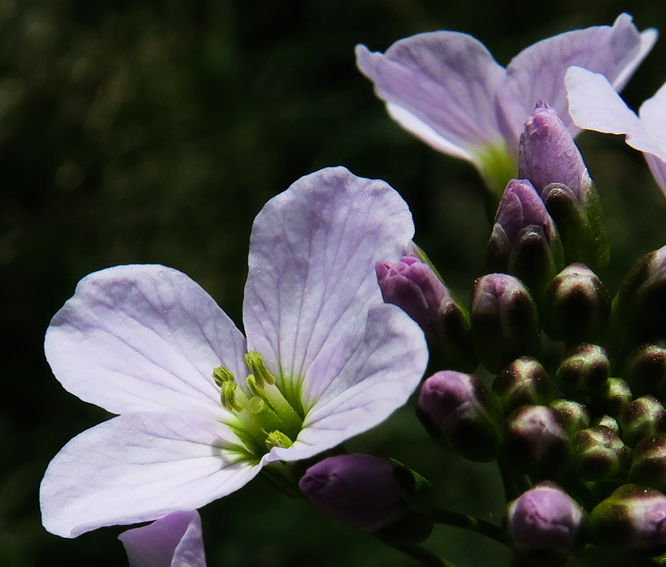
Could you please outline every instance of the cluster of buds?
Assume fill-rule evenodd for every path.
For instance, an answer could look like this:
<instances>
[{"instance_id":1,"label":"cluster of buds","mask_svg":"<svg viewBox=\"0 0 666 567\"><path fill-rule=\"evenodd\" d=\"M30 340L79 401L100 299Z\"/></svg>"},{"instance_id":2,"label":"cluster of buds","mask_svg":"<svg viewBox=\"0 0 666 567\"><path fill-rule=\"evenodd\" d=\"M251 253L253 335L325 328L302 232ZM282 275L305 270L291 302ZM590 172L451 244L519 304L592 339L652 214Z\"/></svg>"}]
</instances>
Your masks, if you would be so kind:
<instances>
[{"instance_id":1,"label":"cluster of buds","mask_svg":"<svg viewBox=\"0 0 666 567\"><path fill-rule=\"evenodd\" d=\"M597 193L578 149L569 132L552 108L539 103L520 140L519 178L509 182L498 207L485 257L489 274L479 278L472 288L469 313L420 251L396 264L378 263L377 272L384 299L401 307L421 326L433 345L439 347L447 370L437 372L422 383L416 413L429 435L442 447L475 462L499 461L509 501L505 519L506 536L519 554L540 560L562 558L578 552L587 544L617 546L654 555L666 550L666 412L660 401L666 394L666 247L641 258L630 271L615 301L596 273L608 263L608 247ZM472 375L479 363L485 371Z\"/></svg>"}]
</instances>

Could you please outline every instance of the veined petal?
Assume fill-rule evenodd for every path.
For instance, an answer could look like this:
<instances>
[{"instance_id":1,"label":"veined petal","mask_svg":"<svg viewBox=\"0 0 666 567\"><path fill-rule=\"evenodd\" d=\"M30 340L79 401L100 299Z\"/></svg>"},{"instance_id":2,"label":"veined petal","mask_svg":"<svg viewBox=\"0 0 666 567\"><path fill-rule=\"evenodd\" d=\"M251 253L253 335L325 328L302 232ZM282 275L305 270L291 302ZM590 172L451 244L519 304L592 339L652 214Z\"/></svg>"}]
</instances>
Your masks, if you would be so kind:
<instances>
[{"instance_id":1,"label":"veined petal","mask_svg":"<svg viewBox=\"0 0 666 567\"><path fill-rule=\"evenodd\" d=\"M666 159L666 153L655 142L645 129L645 122L629 109L604 76L579 67L571 67L567 72L565 79L569 100L570 113L576 125L584 129L614 134L625 134L627 144L641 151L650 153L662 159ZM648 115L652 108L648 106Z\"/></svg>"},{"instance_id":2,"label":"veined petal","mask_svg":"<svg viewBox=\"0 0 666 567\"><path fill-rule=\"evenodd\" d=\"M202 288L187 276L176 270L156 265L132 265L111 268L91 274L78 283L75 294L54 317L46 334L45 345L46 356L56 377L68 391L113 413L170 410L220 418L224 413L219 398L219 390L211 376L214 368L223 364L238 375L247 375L244 363L245 340L233 323Z\"/></svg>"},{"instance_id":3,"label":"veined petal","mask_svg":"<svg viewBox=\"0 0 666 567\"><path fill-rule=\"evenodd\" d=\"M246 286L243 314L249 349L261 352L267 365L278 377L286 394L300 397L298 389L312 362L330 345L338 344L341 338L364 327L369 306L383 302L375 274L375 265L378 260L397 261L411 245L414 228L408 207L396 191L382 181L359 178L343 168L329 168L304 177L266 204L254 222L249 252L249 273Z\"/></svg>"},{"instance_id":4,"label":"veined petal","mask_svg":"<svg viewBox=\"0 0 666 567\"><path fill-rule=\"evenodd\" d=\"M396 42L385 53L371 52L362 44L356 47L357 64L362 73L374 82L376 95L386 102L391 116L408 130L440 151L470 160L473 150L489 146L495 146L502 141L493 106L496 90L504 76L504 71L481 42L466 34L446 31L419 34Z\"/></svg>"},{"instance_id":5,"label":"veined petal","mask_svg":"<svg viewBox=\"0 0 666 567\"><path fill-rule=\"evenodd\" d=\"M73 537L103 526L129 524L157 519L175 511L196 509L241 487L257 475L261 467L244 454L241 442L227 426L216 421L187 414L145 412L121 415L81 433L67 444L50 463L41 485L40 498L43 525L50 532L63 537Z\"/></svg>"},{"instance_id":6,"label":"veined petal","mask_svg":"<svg viewBox=\"0 0 666 567\"><path fill-rule=\"evenodd\" d=\"M645 100L639 109L639 113L641 124L650 138L661 151L665 159L666 157L666 84L664 84L652 98Z\"/></svg>"},{"instance_id":7,"label":"veined petal","mask_svg":"<svg viewBox=\"0 0 666 567\"><path fill-rule=\"evenodd\" d=\"M370 308L365 327L357 334L343 337L335 344L330 344L310 367L304 385L304 406L309 409L301 432L292 448L275 450L280 459L291 461L306 458L337 445L355 435L378 425L399 407L404 405L421 380L427 364L428 352L423 333L416 323L397 307L388 303Z\"/></svg>"},{"instance_id":8,"label":"veined petal","mask_svg":"<svg viewBox=\"0 0 666 567\"><path fill-rule=\"evenodd\" d=\"M200 514L195 510L191 511L174 512L148 525L123 532L118 538L123 543L129 559L130 567L206 567Z\"/></svg>"},{"instance_id":9,"label":"veined petal","mask_svg":"<svg viewBox=\"0 0 666 567\"><path fill-rule=\"evenodd\" d=\"M504 84L499 88L497 102L501 117L501 127L510 149L515 151L524 123L533 111L537 102L542 101L554 108L562 120L574 135L578 133L569 116L564 80L564 76L568 67L575 65L606 76L616 90L621 90L656 41L657 33L653 28L639 33L628 14L621 14L612 26L598 26L567 32L539 42L525 49L512 60L506 70L507 76Z\"/></svg>"}]
</instances>

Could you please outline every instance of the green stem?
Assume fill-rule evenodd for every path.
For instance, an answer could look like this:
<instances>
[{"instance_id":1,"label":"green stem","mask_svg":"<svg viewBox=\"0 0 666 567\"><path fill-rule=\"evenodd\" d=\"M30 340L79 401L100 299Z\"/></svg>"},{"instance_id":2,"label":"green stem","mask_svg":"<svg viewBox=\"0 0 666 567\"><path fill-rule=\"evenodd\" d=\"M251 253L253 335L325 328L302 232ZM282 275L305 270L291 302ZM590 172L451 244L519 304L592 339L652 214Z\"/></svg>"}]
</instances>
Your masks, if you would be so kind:
<instances>
[{"instance_id":1,"label":"green stem","mask_svg":"<svg viewBox=\"0 0 666 567\"><path fill-rule=\"evenodd\" d=\"M398 544L385 541L389 546L414 559L426 565L433 567L458 567L453 563L444 559L433 553L414 544Z\"/></svg>"},{"instance_id":2,"label":"green stem","mask_svg":"<svg viewBox=\"0 0 666 567\"><path fill-rule=\"evenodd\" d=\"M504 545L508 545L504 532L502 528L487 521L478 519L472 516L439 508L433 508L432 510L434 523L443 524L460 528L479 533Z\"/></svg>"}]
</instances>

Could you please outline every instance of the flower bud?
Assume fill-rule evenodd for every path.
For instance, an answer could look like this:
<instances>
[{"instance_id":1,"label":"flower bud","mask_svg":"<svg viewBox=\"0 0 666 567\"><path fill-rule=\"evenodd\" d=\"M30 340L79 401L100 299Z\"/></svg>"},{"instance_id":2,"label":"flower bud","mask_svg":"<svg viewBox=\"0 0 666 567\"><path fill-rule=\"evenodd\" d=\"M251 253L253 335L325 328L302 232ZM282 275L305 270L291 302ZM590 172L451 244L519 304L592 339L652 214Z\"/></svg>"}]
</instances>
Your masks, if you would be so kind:
<instances>
[{"instance_id":1,"label":"flower bud","mask_svg":"<svg viewBox=\"0 0 666 567\"><path fill-rule=\"evenodd\" d=\"M660 345L647 344L638 347L629 354L627 361L627 379L633 391L636 395L650 394L663 399L666 395L666 348Z\"/></svg>"},{"instance_id":2,"label":"flower bud","mask_svg":"<svg viewBox=\"0 0 666 567\"><path fill-rule=\"evenodd\" d=\"M569 355L565 358L558 369L556 376L557 384L566 395L592 395L600 391L606 383L610 373L610 362L604 349L600 346L589 344L582 344L573 349Z\"/></svg>"},{"instance_id":3,"label":"flower bud","mask_svg":"<svg viewBox=\"0 0 666 567\"><path fill-rule=\"evenodd\" d=\"M552 397L552 387L550 379L544 368L536 359L529 357L521 357L513 362L500 373L494 380L492 384L492 389L499 399L506 415L522 405L545 405L549 403Z\"/></svg>"},{"instance_id":4,"label":"flower bud","mask_svg":"<svg viewBox=\"0 0 666 567\"><path fill-rule=\"evenodd\" d=\"M583 509L557 485L551 482L541 482L508 504L506 519L507 529L517 548L529 550L541 550L556 551L565 553L571 551L583 543L586 529L587 516Z\"/></svg>"},{"instance_id":5,"label":"flower bud","mask_svg":"<svg viewBox=\"0 0 666 567\"><path fill-rule=\"evenodd\" d=\"M435 341L441 349L444 356L443 364L450 368L472 371L477 365L471 342L469 315L463 305L452 295L436 273L428 264L415 257L403 257L398 263L380 262L376 263L376 274L384 301L398 306L417 322L431 341Z\"/></svg>"},{"instance_id":6,"label":"flower bud","mask_svg":"<svg viewBox=\"0 0 666 567\"><path fill-rule=\"evenodd\" d=\"M579 431L572 437L573 459L573 465L581 479L585 481L596 481L618 477L628 470L631 458L630 451L624 444L615 431L603 425L598 425L593 427Z\"/></svg>"},{"instance_id":7,"label":"flower bud","mask_svg":"<svg viewBox=\"0 0 666 567\"><path fill-rule=\"evenodd\" d=\"M561 183L567 185L578 198L584 197L592 183L581 154L568 129L559 117L555 109L542 102L537 102L533 115L526 121L520 140L519 173L521 177L529 179L540 194L550 183Z\"/></svg>"},{"instance_id":8,"label":"flower bud","mask_svg":"<svg viewBox=\"0 0 666 567\"><path fill-rule=\"evenodd\" d=\"M643 438L638 444L635 449L629 475L630 482L654 488L662 492L666 490L666 433L660 433Z\"/></svg>"},{"instance_id":9,"label":"flower bud","mask_svg":"<svg viewBox=\"0 0 666 567\"><path fill-rule=\"evenodd\" d=\"M515 277L503 274L491 274L479 278L474 285L471 302L471 319L473 344L478 357L487 370L496 374L514 360L522 356L538 357L540 349L540 329L538 325L536 308L530 294L523 284Z\"/></svg>"},{"instance_id":10,"label":"flower bud","mask_svg":"<svg viewBox=\"0 0 666 567\"><path fill-rule=\"evenodd\" d=\"M621 324L628 329L628 339L631 344L666 339L666 245L660 249L647 254L639 259L629 271L618 294L616 311Z\"/></svg>"},{"instance_id":11,"label":"flower bud","mask_svg":"<svg viewBox=\"0 0 666 567\"><path fill-rule=\"evenodd\" d=\"M418 543L426 539L432 530L433 523L427 512L433 495L431 486L419 475L401 464L362 454L330 456L310 467L300 481L299 486L310 502L325 514L352 527L384 538L399 539L404 542Z\"/></svg>"},{"instance_id":12,"label":"flower bud","mask_svg":"<svg viewBox=\"0 0 666 567\"><path fill-rule=\"evenodd\" d=\"M582 262L598 270L608 263L608 243L602 220L601 208L597 193L587 171L581 155L569 131L553 109L542 103L538 103L533 116L526 122L520 143L519 176L530 180L546 204L549 214L554 220L560 234L567 263Z\"/></svg>"},{"instance_id":13,"label":"flower bud","mask_svg":"<svg viewBox=\"0 0 666 567\"><path fill-rule=\"evenodd\" d=\"M608 415L603 415L597 418L593 422L593 427L602 426L612 431L616 435L620 436L620 428L617 420Z\"/></svg>"},{"instance_id":14,"label":"flower bud","mask_svg":"<svg viewBox=\"0 0 666 567\"><path fill-rule=\"evenodd\" d=\"M505 442L505 454L509 463L517 472L527 474L537 479L552 478L564 472L570 463L571 449L568 433L563 419L557 411L547 406L523 406L510 415L506 421Z\"/></svg>"},{"instance_id":15,"label":"flower bud","mask_svg":"<svg viewBox=\"0 0 666 567\"><path fill-rule=\"evenodd\" d=\"M513 179L509 182L498 208L491 238L486 251L487 269L492 272L505 272L515 275L530 289L533 295L540 296L557 272L562 268L564 259L558 233L552 220L548 214L543 202L529 181Z\"/></svg>"},{"instance_id":16,"label":"flower bud","mask_svg":"<svg viewBox=\"0 0 666 567\"><path fill-rule=\"evenodd\" d=\"M610 296L601 280L588 268L582 264L572 264L557 275L546 291L542 315L544 330L554 340L562 340L569 344L587 342L599 340L606 332L610 318L611 306Z\"/></svg>"},{"instance_id":17,"label":"flower bud","mask_svg":"<svg viewBox=\"0 0 666 567\"><path fill-rule=\"evenodd\" d=\"M660 402L652 396L644 396L634 400L626 405L620 414L619 421L622 432L624 442L630 447L636 447L642 439L658 433L666 432L666 411Z\"/></svg>"},{"instance_id":18,"label":"flower bud","mask_svg":"<svg viewBox=\"0 0 666 567\"><path fill-rule=\"evenodd\" d=\"M440 371L426 380L422 386L416 411L418 417L431 437L443 447L454 451L472 462L487 462L495 459L500 449L502 441L501 427L502 419L501 406L494 393L479 379L470 375L452 371Z\"/></svg>"},{"instance_id":19,"label":"flower bud","mask_svg":"<svg viewBox=\"0 0 666 567\"><path fill-rule=\"evenodd\" d=\"M625 406L633 399L633 395L627 382L622 379L614 377L610 377L601 389L596 395L595 400L598 404L601 410L612 417L618 418Z\"/></svg>"},{"instance_id":20,"label":"flower bud","mask_svg":"<svg viewBox=\"0 0 666 567\"><path fill-rule=\"evenodd\" d=\"M666 545L666 496L657 490L633 484L627 484L615 490L611 496L603 501L593 509L590 515L590 530L595 542L601 545L644 551L652 555L662 554Z\"/></svg>"},{"instance_id":21,"label":"flower bud","mask_svg":"<svg viewBox=\"0 0 666 567\"><path fill-rule=\"evenodd\" d=\"M590 414L586 405L575 401L563 398L559 398L550 402L550 407L556 411L560 416L570 436L580 430L588 428L590 424Z\"/></svg>"}]
</instances>

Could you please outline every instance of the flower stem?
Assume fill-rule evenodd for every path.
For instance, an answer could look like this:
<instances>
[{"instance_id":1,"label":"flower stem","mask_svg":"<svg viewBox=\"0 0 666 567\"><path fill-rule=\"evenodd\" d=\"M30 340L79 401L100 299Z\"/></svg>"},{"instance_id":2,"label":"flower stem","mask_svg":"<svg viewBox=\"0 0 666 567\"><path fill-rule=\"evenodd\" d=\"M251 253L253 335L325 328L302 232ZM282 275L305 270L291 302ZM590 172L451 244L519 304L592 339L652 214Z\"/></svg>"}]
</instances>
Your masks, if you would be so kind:
<instances>
[{"instance_id":1,"label":"flower stem","mask_svg":"<svg viewBox=\"0 0 666 567\"><path fill-rule=\"evenodd\" d=\"M478 519L472 516L439 508L432 508L434 522L452 526L476 532L507 546L508 544L503 529L499 526L495 525L483 520Z\"/></svg>"},{"instance_id":2,"label":"flower stem","mask_svg":"<svg viewBox=\"0 0 666 567\"><path fill-rule=\"evenodd\" d=\"M402 544L385 541L389 546L401 552L406 555L415 559L426 565L433 567L458 567L453 563L440 557L434 553L429 551L414 544Z\"/></svg>"}]
</instances>

